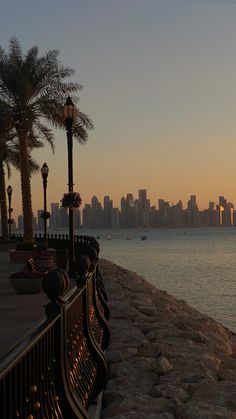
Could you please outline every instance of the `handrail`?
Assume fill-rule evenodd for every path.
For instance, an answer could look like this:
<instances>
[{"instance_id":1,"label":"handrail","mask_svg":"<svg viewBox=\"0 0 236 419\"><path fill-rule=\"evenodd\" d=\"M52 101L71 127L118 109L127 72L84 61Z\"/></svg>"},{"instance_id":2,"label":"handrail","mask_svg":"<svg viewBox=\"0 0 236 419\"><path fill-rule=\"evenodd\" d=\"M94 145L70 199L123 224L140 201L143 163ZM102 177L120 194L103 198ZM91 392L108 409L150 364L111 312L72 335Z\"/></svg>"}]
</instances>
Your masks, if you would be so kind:
<instances>
[{"instance_id":1,"label":"handrail","mask_svg":"<svg viewBox=\"0 0 236 419\"><path fill-rule=\"evenodd\" d=\"M95 399L105 386L107 375L107 364L105 350L109 342L109 327L104 316L104 299L99 297L97 270L98 259L92 261L91 269L77 277L77 285L73 287L67 295L60 297L61 291L69 281L66 272L61 270L55 270L50 272L43 282L43 288L51 300L45 308L47 317L38 324L12 348L0 361L0 395L1 419L25 418L50 419L87 419L90 401ZM79 243L83 243L81 249L86 250L85 242L89 247L89 240L81 237ZM50 289L51 280L54 275L55 292Z\"/></svg>"}]
</instances>

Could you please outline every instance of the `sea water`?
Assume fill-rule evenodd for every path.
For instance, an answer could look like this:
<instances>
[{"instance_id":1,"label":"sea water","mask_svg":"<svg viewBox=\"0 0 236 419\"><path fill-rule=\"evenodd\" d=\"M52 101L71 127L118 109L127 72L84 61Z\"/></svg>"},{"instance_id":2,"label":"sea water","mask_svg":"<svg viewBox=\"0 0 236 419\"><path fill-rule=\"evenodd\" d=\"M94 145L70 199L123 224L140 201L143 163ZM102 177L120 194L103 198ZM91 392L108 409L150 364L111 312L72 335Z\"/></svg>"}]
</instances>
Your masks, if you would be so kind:
<instances>
[{"instance_id":1,"label":"sea water","mask_svg":"<svg viewBox=\"0 0 236 419\"><path fill-rule=\"evenodd\" d=\"M227 327L236 332L236 227L224 228L174 229L157 229L143 230L139 229L121 230L82 230L77 232L81 234L87 234L95 237L99 236L101 251L100 257L107 259L141 275L157 287L168 292L179 299L183 299L193 307L210 316ZM141 236L147 236L147 240L142 240Z\"/></svg>"}]
</instances>

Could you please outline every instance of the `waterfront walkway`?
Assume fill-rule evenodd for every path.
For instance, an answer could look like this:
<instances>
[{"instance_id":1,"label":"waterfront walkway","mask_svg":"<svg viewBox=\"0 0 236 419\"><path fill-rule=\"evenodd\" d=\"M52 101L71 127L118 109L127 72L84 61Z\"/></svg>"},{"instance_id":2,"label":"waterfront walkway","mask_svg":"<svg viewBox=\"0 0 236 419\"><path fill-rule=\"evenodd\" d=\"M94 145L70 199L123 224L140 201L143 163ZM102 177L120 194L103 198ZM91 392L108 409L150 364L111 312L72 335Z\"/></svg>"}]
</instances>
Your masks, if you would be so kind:
<instances>
[{"instance_id":1,"label":"waterfront walkway","mask_svg":"<svg viewBox=\"0 0 236 419\"><path fill-rule=\"evenodd\" d=\"M109 371L109 379L104 396L102 419L236 419L236 335L207 316L195 310L183 301L176 299L166 292L156 288L135 273L124 269L110 262L102 260L100 266L109 300L110 314L111 343L108 351ZM33 295L22 295L17 293L10 287L8 278L10 273L21 269L22 265L10 265L7 253L0 253L0 354L7 352L13 344L22 337L38 322L42 320L47 299L44 293Z\"/></svg>"},{"instance_id":2,"label":"waterfront walkway","mask_svg":"<svg viewBox=\"0 0 236 419\"><path fill-rule=\"evenodd\" d=\"M22 269L23 264L10 264L8 252L0 252L0 358L20 339L37 323L44 317L44 305L49 301L44 293L27 295L17 293L11 286L9 282L9 275Z\"/></svg>"}]
</instances>

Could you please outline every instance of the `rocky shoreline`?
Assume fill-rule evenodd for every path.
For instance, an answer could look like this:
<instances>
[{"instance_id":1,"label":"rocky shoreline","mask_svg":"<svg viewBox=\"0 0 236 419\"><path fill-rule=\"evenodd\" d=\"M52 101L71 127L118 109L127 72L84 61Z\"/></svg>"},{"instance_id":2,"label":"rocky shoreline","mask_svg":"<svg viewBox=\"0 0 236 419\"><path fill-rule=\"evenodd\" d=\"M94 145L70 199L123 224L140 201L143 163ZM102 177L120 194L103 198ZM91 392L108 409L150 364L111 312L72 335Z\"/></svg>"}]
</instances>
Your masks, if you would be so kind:
<instances>
[{"instance_id":1,"label":"rocky shoreline","mask_svg":"<svg viewBox=\"0 0 236 419\"><path fill-rule=\"evenodd\" d=\"M109 380L104 394L102 419L129 419L236 419L236 335L207 316L190 307L186 302L176 299L169 294L154 287L141 277L134 273L105 260L101 260L100 266L109 298L111 339L110 347L108 352L109 372Z\"/></svg>"}]
</instances>

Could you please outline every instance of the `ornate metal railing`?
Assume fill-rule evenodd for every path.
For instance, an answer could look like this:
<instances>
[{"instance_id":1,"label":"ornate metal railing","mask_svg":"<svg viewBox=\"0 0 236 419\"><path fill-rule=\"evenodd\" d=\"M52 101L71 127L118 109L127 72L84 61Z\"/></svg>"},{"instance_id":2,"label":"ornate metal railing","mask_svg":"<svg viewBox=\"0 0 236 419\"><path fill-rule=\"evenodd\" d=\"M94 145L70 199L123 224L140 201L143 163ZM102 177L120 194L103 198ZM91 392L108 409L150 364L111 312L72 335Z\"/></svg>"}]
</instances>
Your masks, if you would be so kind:
<instances>
[{"instance_id":1,"label":"ornate metal railing","mask_svg":"<svg viewBox=\"0 0 236 419\"><path fill-rule=\"evenodd\" d=\"M65 233L48 233L47 235L47 239L52 241L53 244L54 240L59 241L57 240L65 241L69 241L69 235ZM80 242L84 240L84 242L88 242L87 241L88 236L84 235L74 235L74 238L75 242ZM12 236L13 239L17 239L19 241L23 241L23 234L21 233L13 233ZM36 241L39 240L43 241L44 239L44 234L42 233L35 233L35 235L34 236ZM95 241L97 240L93 238Z\"/></svg>"},{"instance_id":2,"label":"ornate metal railing","mask_svg":"<svg viewBox=\"0 0 236 419\"><path fill-rule=\"evenodd\" d=\"M63 298L63 294L68 284L69 279L66 272L58 269L51 271L43 281L43 288L51 301L46 305L46 318L11 350L0 362L0 393L1 419L11 419L15 418L30 419L61 419L87 418L90 403L94 401L105 386L107 377L107 365L105 351L109 343L109 329L105 313L108 307L104 299L100 298L98 281L98 259L92 259L90 268L78 276L76 286Z\"/></svg>"}]
</instances>

